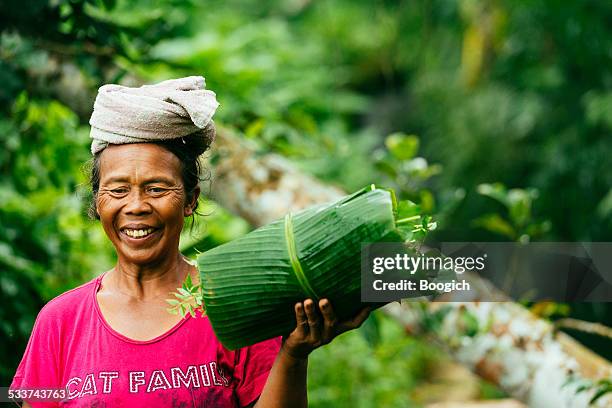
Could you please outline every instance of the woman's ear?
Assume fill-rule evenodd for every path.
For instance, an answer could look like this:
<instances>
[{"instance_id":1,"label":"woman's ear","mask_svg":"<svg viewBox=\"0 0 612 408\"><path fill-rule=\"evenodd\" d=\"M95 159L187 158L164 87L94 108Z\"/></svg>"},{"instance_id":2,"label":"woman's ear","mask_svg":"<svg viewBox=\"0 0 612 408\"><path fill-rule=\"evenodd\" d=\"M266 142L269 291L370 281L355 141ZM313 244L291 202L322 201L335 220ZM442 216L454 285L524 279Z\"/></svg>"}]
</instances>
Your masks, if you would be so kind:
<instances>
[{"instance_id":1,"label":"woman's ear","mask_svg":"<svg viewBox=\"0 0 612 408\"><path fill-rule=\"evenodd\" d=\"M193 190L192 194L189 201L187 201L184 210L184 216L187 217L193 215L194 212L197 206L197 203L201 190L199 186L196 186Z\"/></svg>"}]
</instances>

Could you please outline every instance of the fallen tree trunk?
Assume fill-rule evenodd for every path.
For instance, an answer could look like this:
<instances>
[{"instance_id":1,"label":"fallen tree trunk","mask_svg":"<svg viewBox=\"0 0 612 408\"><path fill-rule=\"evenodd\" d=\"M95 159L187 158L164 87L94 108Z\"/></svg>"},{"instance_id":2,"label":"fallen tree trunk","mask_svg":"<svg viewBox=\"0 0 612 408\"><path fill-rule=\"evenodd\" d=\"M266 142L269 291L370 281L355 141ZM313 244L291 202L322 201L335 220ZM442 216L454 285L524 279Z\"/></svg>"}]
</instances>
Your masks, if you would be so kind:
<instances>
[{"instance_id":1,"label":"fallen tree trunk","mask_svg":"<svg viewBox=\"0 0 612 408\"><path fill-rule=\"evenodd\" d=\"M612 407L612 397L608 391L589 405L599 392L604 392L612 375L612 368L609 362L590 351L566 335L556 332L550 323L538 318L523 307L510 301L492 302L475 302L423 303L409 302L390 304L382 310L404 326L408 333L427 336L451 353L456 360L472 369L479 375L495 383L509 394L533 407L543 408L580 407ZM211 160L213 176L212 197L224 207L246 219L254 226L260 226L282 217L289 211L295 211L314 204L333 201L344 194L342 190L324 184L298 170L284 158L271 154L257 155L254 147L233 136L227 129L220 128ZM480 285L489 292L495 288L482 286L488 284L474 277L474 285ZM466 320L472 325L468 331ZM506 300L500 292L500 299Z\"/></svg>"}]
</instances>

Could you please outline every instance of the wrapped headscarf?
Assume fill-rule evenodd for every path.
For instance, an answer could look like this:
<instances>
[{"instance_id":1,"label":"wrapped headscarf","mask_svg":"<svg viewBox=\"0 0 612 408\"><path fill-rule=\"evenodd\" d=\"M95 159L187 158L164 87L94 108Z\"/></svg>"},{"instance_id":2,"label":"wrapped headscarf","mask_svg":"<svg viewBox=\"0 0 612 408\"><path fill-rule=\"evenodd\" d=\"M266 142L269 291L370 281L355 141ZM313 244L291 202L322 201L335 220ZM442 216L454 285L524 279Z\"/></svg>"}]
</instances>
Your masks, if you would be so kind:
<instances>
[{"instance_id":1,"label":"wrapped headscarf","mask_svg":"<svg viewBox=\"0 0 612 408\"><path fill-rule=\"evenodd\" d=\"M200 131L210 145L215 133L212 117L219 105L214 92L205 89L205 79L199 75L182 78L169 80L153 85L146 85L136 88L110 84L100 87L94 105L94 110L90 119L92 144L91 151L94 155L102 150L110 144L139 143L179 138Z\"/></svg>"}]
</instances>

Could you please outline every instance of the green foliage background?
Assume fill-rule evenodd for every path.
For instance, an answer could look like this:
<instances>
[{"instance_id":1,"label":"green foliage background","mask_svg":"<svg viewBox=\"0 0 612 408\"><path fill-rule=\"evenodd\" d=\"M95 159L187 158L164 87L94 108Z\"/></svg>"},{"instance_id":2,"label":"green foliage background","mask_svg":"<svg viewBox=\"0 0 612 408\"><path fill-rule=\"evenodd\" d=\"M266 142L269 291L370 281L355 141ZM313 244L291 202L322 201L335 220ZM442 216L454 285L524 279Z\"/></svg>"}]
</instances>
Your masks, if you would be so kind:
<instances>
[{"instance_id":1,"label":"green foliage background","mask_svg":"<svg viewBox=\"0 0 612 408\"><path fill-rule=\"evenodd\" d=\"M85 217L88 196L84 166L89 158L87 122L98 85L109 82L153 82L183 75L204 75L221 102L218 121L260 144L261 150L281 153L317 177L350 191L372 182L392 186L438 220L437 240L492 240L609 241L612 224L612 63L612 3L603 1L511 0L328 1L180 0L33 0L25 2L0 2L0 242L0 355L0 384L9 384L39 308L50 298L85 281L112 265L114 255L99 226ZM423 344L385 335L370 347L357 333L339 339L332 357L325 348L314 355L310 387L314 406L391 406L411 403L410 391L423 375L429 360ZM248 231L246 223L211 203L196 235L186 235L183 246L191 252L204 250ZM572 305L574 315L611 324L609 305ZM410 354L399 367L394 359L368 359L367 353ZM604 354L609 345L584 337L583 341ZM351 359L358 352L361 363Z\"/></svg>"}]
</instances>

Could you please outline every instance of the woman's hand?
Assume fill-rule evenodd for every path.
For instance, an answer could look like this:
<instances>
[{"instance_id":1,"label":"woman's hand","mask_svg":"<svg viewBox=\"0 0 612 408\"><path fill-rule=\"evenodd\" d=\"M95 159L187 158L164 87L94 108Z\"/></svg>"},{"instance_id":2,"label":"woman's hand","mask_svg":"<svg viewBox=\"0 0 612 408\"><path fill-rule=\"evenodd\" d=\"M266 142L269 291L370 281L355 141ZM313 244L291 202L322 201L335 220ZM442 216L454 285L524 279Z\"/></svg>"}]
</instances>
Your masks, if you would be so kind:
<instances>
[{"instance_id":1,"label":"woman's hand","mask_svg":"<svg viewBox=\"0 0 612 408\"><path fill-rule=\"evenodd\" d=\"M261 395L255 406L263 408L276 407L308 407L306 385L308 356L314 349L330 342L341 333L359 327L369 315L371 307L364 308L353 318L345 321L339 322L328 299L321 299L317 308L312 299L308 299L295 305L295 310L297 326L289 335L284 337L282 347L273 365Z\"/></svg>"},{"instance_id":2,"label":"woman's hand","mask_svg":"<svg viewBox=\"0 0 612 408\"><path fill-rule=\"evenodd\" d=\"M306 359L313 350L321 346L329 343L337 336L347 331L359 327L367 318L371 311L371 307L366 307L360 310L358 314L351 319L340 322L337 318L331 304L328 299L320 299L317 311L315 303L312 299L307 299L303 302L295 303L295 310L297 325L296 329L283 339L283 344L281 350L290 356L296 359Z\"/></svg>"}]
</instances>

